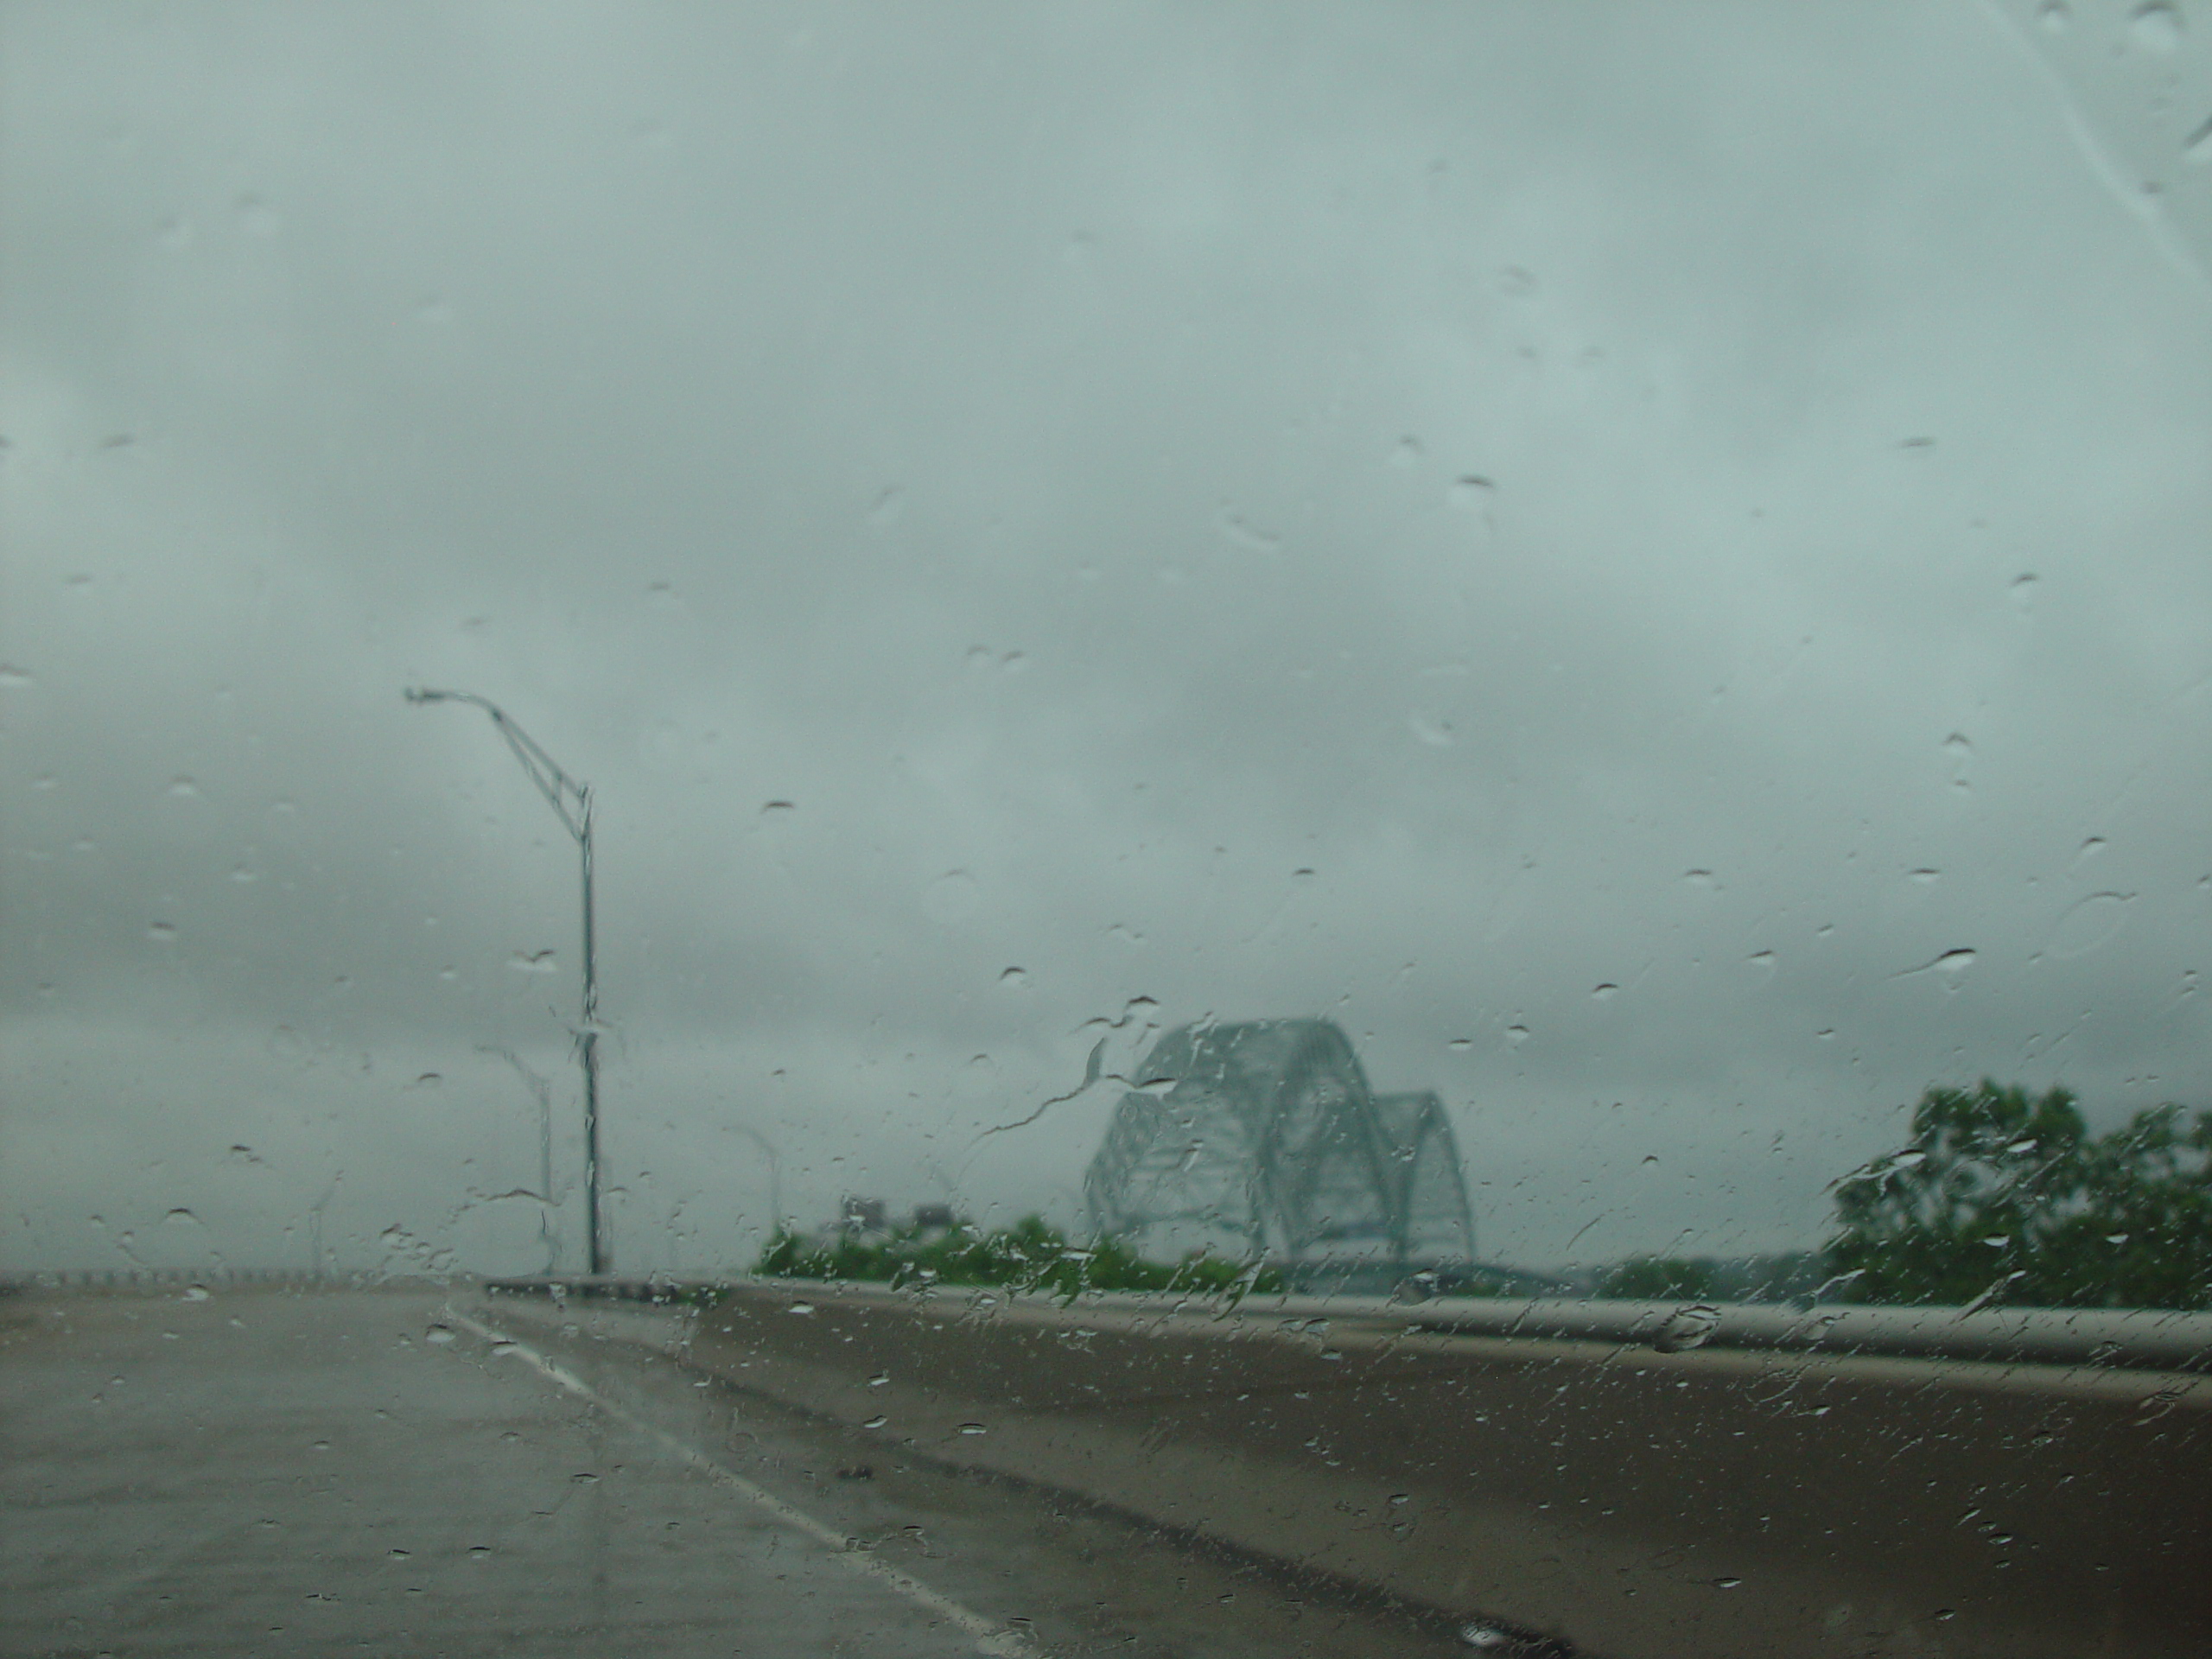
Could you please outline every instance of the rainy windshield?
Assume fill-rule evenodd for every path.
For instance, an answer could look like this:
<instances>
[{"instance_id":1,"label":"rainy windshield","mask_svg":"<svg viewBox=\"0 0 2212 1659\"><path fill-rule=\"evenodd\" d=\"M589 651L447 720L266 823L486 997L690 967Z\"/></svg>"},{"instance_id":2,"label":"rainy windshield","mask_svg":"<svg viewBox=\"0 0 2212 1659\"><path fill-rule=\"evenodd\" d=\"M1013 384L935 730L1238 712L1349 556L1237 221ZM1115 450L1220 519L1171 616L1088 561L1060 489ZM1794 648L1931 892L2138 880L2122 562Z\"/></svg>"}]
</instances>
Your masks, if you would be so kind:
<instances>
[{"instance_id":1,"label":"rainy windshield","mask_svg":"<svg viewBox=\"0 0 2212 1659\"><path fill-rule=\"evenodd\" d=\"M2187 1655L2212 1639L2212 1109L2203 950L2212 920L2212 10L2178 0L1670 6L194 7L0 3L0 1648L10 1652L487 1651Z\"/></svg>"}]
</instances>

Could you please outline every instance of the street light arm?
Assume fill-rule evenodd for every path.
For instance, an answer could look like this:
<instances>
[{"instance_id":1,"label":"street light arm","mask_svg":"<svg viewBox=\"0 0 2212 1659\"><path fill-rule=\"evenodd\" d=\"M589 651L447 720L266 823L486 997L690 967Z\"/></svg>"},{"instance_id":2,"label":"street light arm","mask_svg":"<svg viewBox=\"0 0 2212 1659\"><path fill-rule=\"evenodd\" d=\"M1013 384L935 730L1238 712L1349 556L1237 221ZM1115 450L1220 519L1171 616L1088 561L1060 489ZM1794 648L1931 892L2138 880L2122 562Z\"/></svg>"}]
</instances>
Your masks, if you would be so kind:
<instances>
[{"instance_id":1,"label":"street light arm","mask_svg":"<svg viewBox=\"0 0 2212 1659\"><path fill-rule=\"evenodd\" d=\"M469 692L425 688L409 688L404 692L408 702L420 705L442 702L465 702L483 709L532 781L574 836L582 842L588 837L591 801L590 788L570 776L512 718L488 699Z\"/></svg>"},{"instance_id":2,"label":"street light arm","mask_svg":"<svg viewBox=\"0 0 2212 1659\"><path fill-rule=\"evenodd\" d=\"M581 854L582 1021L578 1047L584 1094L585 1177L589 1272L596 1276L610 1268L603 1230L600 1194L596 978L592 798L589 787L571 777L499 706L475 693L413 686L404 690L407 702L418 705L448 702L472 704L486 713L507 746L578 843Z\"/></svg>"}]
</instances>

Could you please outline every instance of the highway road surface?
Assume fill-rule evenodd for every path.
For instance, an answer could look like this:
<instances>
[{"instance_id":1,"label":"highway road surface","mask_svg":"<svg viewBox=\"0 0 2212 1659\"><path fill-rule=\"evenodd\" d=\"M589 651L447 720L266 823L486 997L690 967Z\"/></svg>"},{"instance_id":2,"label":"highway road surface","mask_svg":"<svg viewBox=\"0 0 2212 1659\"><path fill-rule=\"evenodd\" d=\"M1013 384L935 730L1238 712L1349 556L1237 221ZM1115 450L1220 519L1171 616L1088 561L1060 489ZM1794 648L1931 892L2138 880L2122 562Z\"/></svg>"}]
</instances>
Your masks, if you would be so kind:
<instances>
[{"instance_id":1,"label":"highway road surface","mask_svg":"<svg viewBox=\"0 0 2212 1659\"><path fill-rule=\"evenodd\" d=\"M878 1440L763 1401L639 1346L591 1339L540 1320L503 1329L496 1306L433 1290L188 1289L27 1294L0 1300L0 1647L7 1656L326 1654L728 1656L1251 1655L1382 1659L1455 1651L1452 1633L1329 1599L1235 1560L1203 1558L1136 1526L1022 1488L905 1460Z\"/></svg>"}]
</instances>

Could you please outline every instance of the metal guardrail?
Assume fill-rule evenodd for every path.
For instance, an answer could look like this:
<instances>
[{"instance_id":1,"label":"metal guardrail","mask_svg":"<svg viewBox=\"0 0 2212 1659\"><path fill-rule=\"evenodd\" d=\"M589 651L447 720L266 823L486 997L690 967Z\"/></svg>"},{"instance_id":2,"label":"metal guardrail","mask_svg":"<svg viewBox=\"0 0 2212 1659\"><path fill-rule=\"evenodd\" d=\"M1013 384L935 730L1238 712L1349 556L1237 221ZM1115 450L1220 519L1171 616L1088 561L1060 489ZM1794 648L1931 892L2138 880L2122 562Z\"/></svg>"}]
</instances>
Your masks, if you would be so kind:
<instances>
[{"instance_id":1,"label":"metal guardrail","mask_svg":"<svg viewBox=\"0 0 2212 1659\"><path fill-rule=\"evenodd\" d=\"M1704 1348L2196 1372L2212 1370L2212 1313L2144 1309L1955 1308L1847 1305L1719 1304L1582 1300L1440 1298L1418 1302L1373 1296L1290 1294L1248 1295L1239 1300L1176 1293L1093 1293L1081 1296L1077 1306L1171 1317L1322 1320L1474 1338L1594 1342L1669 1352ZM971 1301L982 1295L1009 1307L1052 1300L997 1287L937 1286L895 1289L866 1282L607 1275L500 1278L483 1281L487 1290L542 1293L556 1290L624 1300L670 1300L747 1285L836 1290L846 1295ZM334 1274L275 1268L140 1268L14 1272L0 1275L0 1292L156 1289L166 1287L333 1286L355 1288L403 1282L385 1274Z\"/></svg>"},{"instance_id":2,"label":"metal guardrail","mask_svg":"<svg viewBox=\"0 0 2212 1659\"><path fill-rule=\"evenodd\" d=\"M213 1288L262 1286L319 1287L351 1289L416 1283L448 1284L461 1275L397 1275L361 1273L324 1274L305 1269L230 1268L143 1268L25 1270L0 1272L0 1294L86 1290L151 1290L171 1287Z\"/></svg>"},{"instance_id":3,"label":"metal guardrail","mask_svg":"<svg viewBox=\"0 0 2212 1659\"><path fill-rule=\"evenodd\" d=\"M1371 1296L1248 1295L1238 1300L1172 1293L1089 1293L1074 1306L1173 1318L1316 1320L1465 1337L1592 1342L1674 1352L1701 1348L2183 1371L2212 1371L2212 1313L2141 1309L1957 1308L1844 1305L1715 1304L1533 1299L1440 1298L1418 1303ZM1057 1299L993 1287L938 1286L900 1289L864 1282L746 1278L703 1280L582 1275L488 1280L487 1290L543 1294L554 1290L627 1300L673 1301L744 1285L910 1301L930 1299L967 1304L986 1296L1005 1307L1058 1306Z\"/></svg>"}]
</instances>

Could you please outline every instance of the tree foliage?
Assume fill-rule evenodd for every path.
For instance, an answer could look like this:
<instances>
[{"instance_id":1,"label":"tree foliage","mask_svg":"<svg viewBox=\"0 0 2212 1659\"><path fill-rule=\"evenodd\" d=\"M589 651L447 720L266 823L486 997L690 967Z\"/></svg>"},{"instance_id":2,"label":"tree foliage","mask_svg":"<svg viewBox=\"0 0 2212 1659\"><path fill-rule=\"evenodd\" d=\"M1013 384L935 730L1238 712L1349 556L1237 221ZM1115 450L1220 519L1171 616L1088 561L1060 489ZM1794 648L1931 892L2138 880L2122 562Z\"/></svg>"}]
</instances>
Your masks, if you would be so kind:
<instances>
[{"instance_id":1,"label":"tree foliage","mask_svg":"<svg viewBox=\"0 0 2212 1659\"><path fill-rule=\"evenodd\" d=\"M842 1231L823 1241L779 1230L765 1249L753 1270L761 1275L914 1285L995 1286L1071 1297L1085 1290L1180 1290L1216 1293L1281 1290L1281 1274L1252 1263L1195 1253L1173 1264L1146 1260L1111 1237L1079 1247L1034 1214L1007 1228L986 1233L964 1221L945 1230L904 1229L872 1236Z\"/></svg>"},{"instance_id":2,"label":"tree foliage","mask_svg":"<svg viewBox=\"0 0 2212 1659\"><path fill-rule=\"evenodd\" d=\"M1715 1274L1713 1262L1694 1258L1638 1255L1627 1258L1608 1268L1598 1281L1598 1294L1607 1298L1638 1300L1706 1300L1715 1295Z\"/></svg>"},{"instance_id":3,"label":"tree foliage","mask_svg":"<svg viewBox=\"0 0 2212 1659\"><path fill-rule=\"evenodd\" d=\"M2171 1103L2139 1113L2119 1130L2092 1139L2071 1093L2056 1087L2037 1096L1986 1079L1973 1090L1930 1088L1916 1107L1909 1145L1847 1175L1834 1187L1839 1230L1827 1248L1831 1265L1855 1300L1876 1302L2197 1308L2212 1305L2212 1112L2197 1111L2192 1122Z\"/></svg>"}]
</instances>

